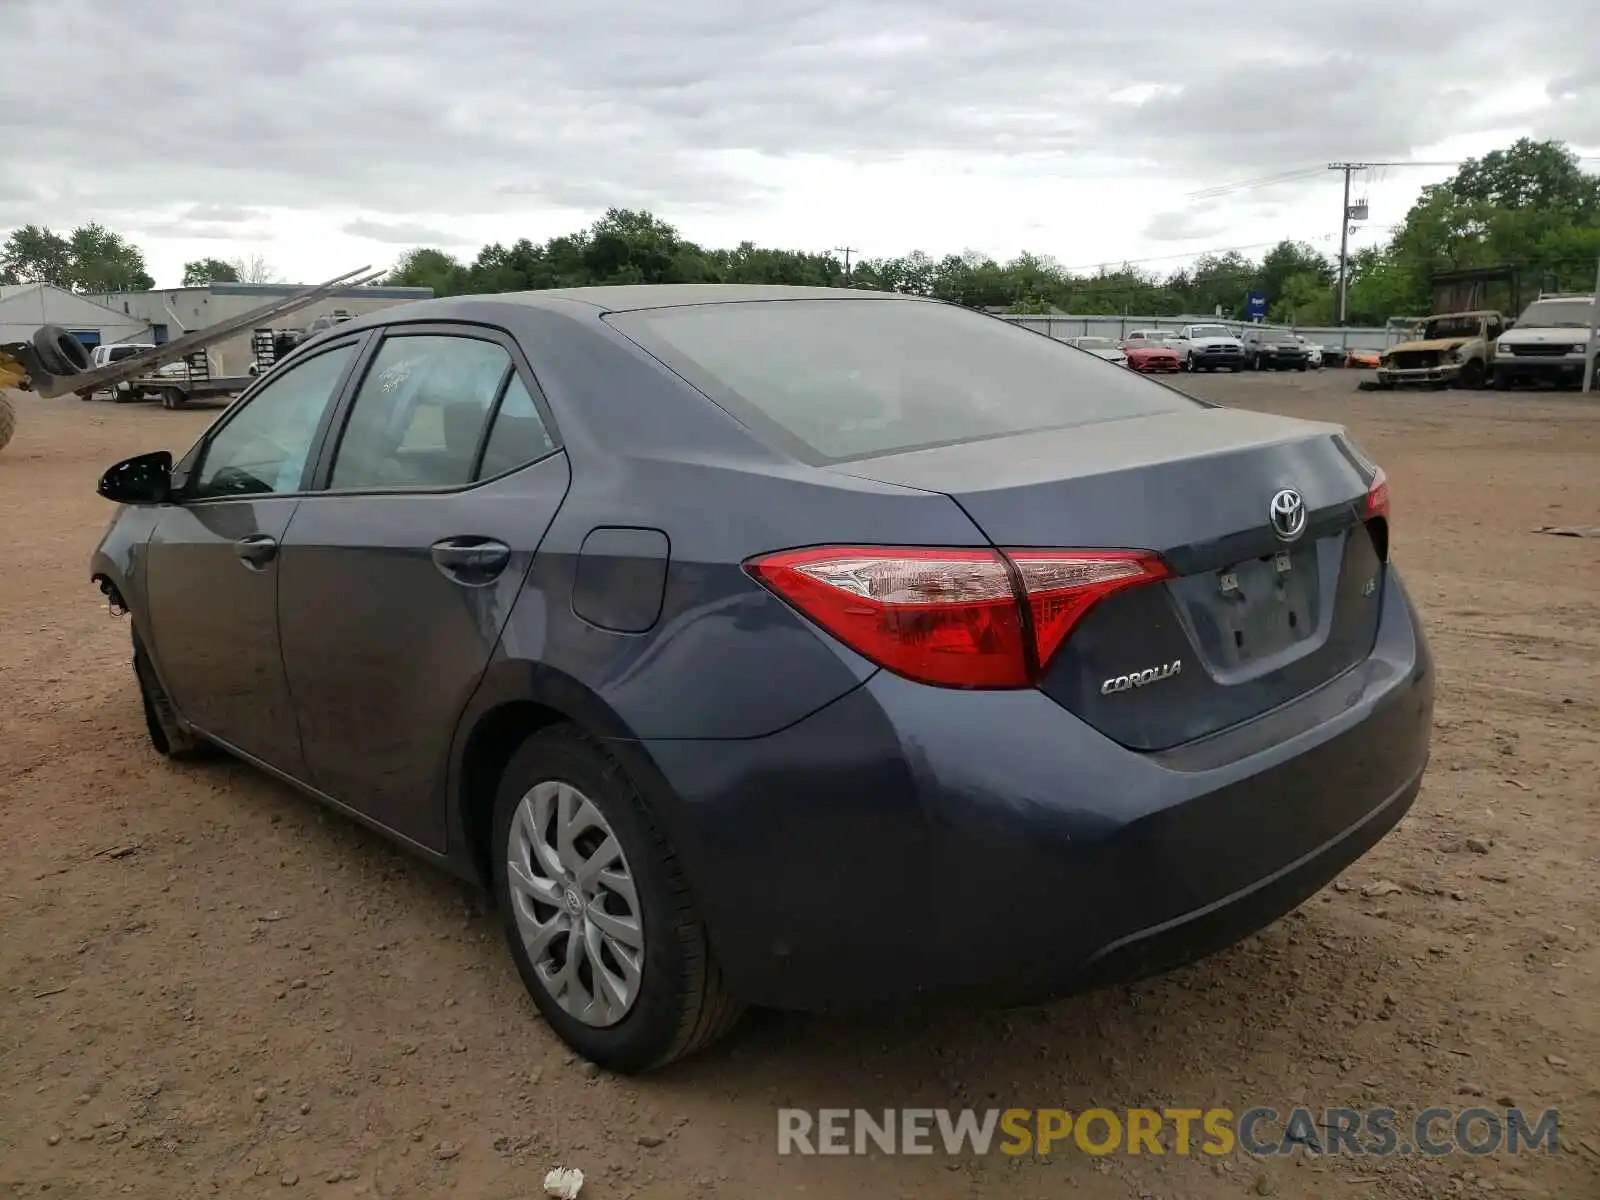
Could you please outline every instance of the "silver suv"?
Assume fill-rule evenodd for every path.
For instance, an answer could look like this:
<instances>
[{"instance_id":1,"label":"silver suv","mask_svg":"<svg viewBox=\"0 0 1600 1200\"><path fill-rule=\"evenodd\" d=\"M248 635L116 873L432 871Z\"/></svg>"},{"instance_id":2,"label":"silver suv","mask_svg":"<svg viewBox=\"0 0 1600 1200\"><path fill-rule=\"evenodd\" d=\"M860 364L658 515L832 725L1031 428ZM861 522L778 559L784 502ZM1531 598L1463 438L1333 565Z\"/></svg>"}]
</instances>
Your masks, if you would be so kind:
<instances>
[{"instance_id":1,"label":"silver suv","mask_svg":"<svg viewBox=\"0 0 1600 1200\"><path fill-rule=\"evenodd\" d=\"M1527 307L1514 325L1500 334L1494 345L1492 373L1493 386L1506 391L1518 382L1580 385L1583 377L1595 297L1584 294L1542 295Z\"/></svg>"}]
</instances>

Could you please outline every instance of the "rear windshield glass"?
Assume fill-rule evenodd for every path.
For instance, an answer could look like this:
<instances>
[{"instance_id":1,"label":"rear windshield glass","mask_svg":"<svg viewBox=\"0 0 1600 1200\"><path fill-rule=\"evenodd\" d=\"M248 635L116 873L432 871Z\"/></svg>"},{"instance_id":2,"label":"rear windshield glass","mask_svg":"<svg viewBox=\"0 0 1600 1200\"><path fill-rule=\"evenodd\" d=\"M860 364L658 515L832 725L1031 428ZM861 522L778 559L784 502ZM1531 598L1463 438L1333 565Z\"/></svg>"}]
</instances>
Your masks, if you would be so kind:
<instances>
[{"instance_id":1,"label":"rear windshield glass","mask_svg":"<svg viewBox=\"0 0 1600 1200\"><path fill-rule=\"evenodd\" d=\"M839 300L722 303L613 313L610 322L732 413L804 460L829 462L1197 407L1180 394L1047 336L954 306L915 301Z\"/></svg>"}]
</instances>

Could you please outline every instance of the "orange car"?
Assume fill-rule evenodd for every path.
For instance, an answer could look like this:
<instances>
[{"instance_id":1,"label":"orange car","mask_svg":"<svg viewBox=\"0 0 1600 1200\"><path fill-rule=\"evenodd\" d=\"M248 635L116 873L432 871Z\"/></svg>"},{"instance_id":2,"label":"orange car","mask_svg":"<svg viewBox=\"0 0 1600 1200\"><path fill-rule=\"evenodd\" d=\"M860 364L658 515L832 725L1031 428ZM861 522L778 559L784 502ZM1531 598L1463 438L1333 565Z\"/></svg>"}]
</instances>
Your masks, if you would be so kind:
<instances>
[{"instance_id":1,"label":"orange car","mask_svg":"<svg viewBox=\"0 0 1600 1200\"><path fill-rule=\"evenodd\" d=\"M1181 362L1175 349L1162 343L1142 340L1125 342L1119 347L1127 357L1127 367L1133 370L1146 373L1175 373L1181 370Z\"/></svg>"},{"instance_id":2,"label":"orange car","mask_svg":"<svg viewBox=\"0 0 1600 1200\"><path fill-rule=\"evenodd\" d=\"M1379 364L1380 352L1376 350L1351 348L1346 354L1346 367L1376 369Z\"/></svg>"}]
</instances>

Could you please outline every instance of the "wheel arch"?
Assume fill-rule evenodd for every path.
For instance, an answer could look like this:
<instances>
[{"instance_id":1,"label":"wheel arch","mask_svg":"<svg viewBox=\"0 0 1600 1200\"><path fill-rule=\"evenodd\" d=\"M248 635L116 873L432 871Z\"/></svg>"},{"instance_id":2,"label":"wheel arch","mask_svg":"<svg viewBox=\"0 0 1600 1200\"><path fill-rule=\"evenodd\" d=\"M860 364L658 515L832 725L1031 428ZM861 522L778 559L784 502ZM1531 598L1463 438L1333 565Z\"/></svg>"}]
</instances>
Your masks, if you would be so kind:
<instances>
[{"instance_id":1,"label":"wheel arch","mask_svg":"<svg viewBox=\"0 0 1600 1200\"><path fill-rule=\"evenodd\" d=\"M663 831L676 842L679 827L670 789L630 729L606 702L576 679L548 665L502 660L492 663L459 724L452 752L450 775L450 857L459 869L492 896L491 848L495 800L501 776L515 751L533 734L557 724L570 724L600 741L620 761L650 805Z\"/></svg>"}]
</instances>

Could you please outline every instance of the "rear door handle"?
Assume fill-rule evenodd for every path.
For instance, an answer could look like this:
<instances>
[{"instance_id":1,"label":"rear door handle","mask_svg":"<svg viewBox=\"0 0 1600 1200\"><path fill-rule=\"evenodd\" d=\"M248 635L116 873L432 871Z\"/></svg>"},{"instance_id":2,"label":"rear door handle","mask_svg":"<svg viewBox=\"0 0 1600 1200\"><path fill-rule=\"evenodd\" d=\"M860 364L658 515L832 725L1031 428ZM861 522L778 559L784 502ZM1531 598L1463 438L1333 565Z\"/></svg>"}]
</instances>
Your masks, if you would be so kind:
<instances>
[{"instance_id":1,"label":"rear door handle","mask_svg":"<svg viewBox=\"0 0 1600 1200\"><path fill-rule=\"evenodd\" d=\"M431 547L431 555L437 567L447 576L458 582L470 585L481 585L492 581L505 569L511 558L510 548L503 543L487 538L463 536L441 540Z\"/></svg>"},{"instance_id":2,"label":"rear door handle","mask_svg":"<svg viewBox=\"0 0 1600 1200\"><path fill-rule=\"evenodd\" d=\"M269 535L257 533L235 540L234 545L237 554L245 566L258 570L262 569L275 558L278 552L278 542Z\"/></svg>"}]
</instances>

